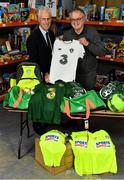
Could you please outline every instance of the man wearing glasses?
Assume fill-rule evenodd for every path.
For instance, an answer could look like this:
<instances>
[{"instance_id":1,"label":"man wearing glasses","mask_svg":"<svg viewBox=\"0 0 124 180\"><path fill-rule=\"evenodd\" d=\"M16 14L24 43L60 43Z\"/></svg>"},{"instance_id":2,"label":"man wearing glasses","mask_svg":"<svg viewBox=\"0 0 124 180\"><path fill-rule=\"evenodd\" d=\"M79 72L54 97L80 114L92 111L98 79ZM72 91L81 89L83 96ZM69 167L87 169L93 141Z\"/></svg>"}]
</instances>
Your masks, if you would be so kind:
<instances>
[{"instance_id":1,"label":"man wearing glasses","mask_svg":"<svg viewBox=\"0 0 124 180\"><path fill-rule=\"evenodd\" d=\"M38 20L39 24L37 28L35 28L33 32L31 34L27 40L27 51L29 55L30 59L31 62L35 62L39 64L41 72L43 73L43 75L44 79L49 72L51 62L52 52L52 48L55 38L54 33L50 30L52 15L50 9L47 7L42 7L38 12Z\"/></svg>"},{"instance_id":2,"label":"man wearing glasses","mask_svg":"<svg viewBox=\"0 0 124 180\"><path fill-rule=\"evenodd\" d=\"M70 16L71 24L72 28L69 30L64 32L63 39L64 41L77 40L83 45L85 50L85 54L83 59L79 59L77 68L76 77L76 81L80 83L86 90L90 90L95 88L96 78L96 73L97 63L96 56L101 56L105 55L106 51L105 50L104 45L101 41L99 36L96 30L91 27L86 27L88 26L84 25L85 19L85 13L80 9L75 9L71 11L69 15Z\"/></svg>"}]
</instances>

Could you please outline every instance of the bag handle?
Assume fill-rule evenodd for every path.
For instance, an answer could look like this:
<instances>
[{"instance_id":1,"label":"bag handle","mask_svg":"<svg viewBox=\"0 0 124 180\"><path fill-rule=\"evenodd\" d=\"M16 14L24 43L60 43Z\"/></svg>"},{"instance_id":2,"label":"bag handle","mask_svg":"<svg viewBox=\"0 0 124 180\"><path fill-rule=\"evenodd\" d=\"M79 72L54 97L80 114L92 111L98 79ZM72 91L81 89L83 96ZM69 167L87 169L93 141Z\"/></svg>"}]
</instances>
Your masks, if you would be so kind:
<instances>
[{"instance_id":1,"label":"bag handle","mask_svg":"<svg viewBox=\"0 0 124 180\"><path fill-rule=\"evenodd\" d=\"M69 118L74 119L85 119L83 120L88 119L89 119L90 115L90 107L93 107L91 108L96 109L96 107L92 101L90 99L86 98L85 100L86 108L86 117L85 118L77 116L72 116L70 112L69 101L67 100L65 101L64 112ZM80 114L81 116L83 115L81 114Z\"/></svg>"},{"instance_id":2,"label":"bag handle","mask_svg":"<svg viewBox=\"0 0 124 180\"><path fill-rule=\"evenodd\" d=\"M64 113L71 119L84 119L81 117L75 116L71 116L69 104L69 101L67 99L65 102L64 109Z\"/></svg>"},{"instance_id":3,"label":"bag handle","mask_svg":"<svg viewBox=\"0 0 124 180\"><path fill-rule=\"evenodd\" d=\"M19 90L19 95L13 106L15 108L17 108L18 105L22 99L22 96L23 92L21 88Z\"/></svg>"},{"instance_id":4,"label":"bag handle","mask_svg":"<svg viewBox=\"0 0 124 180\"><path fill-rule=\"evenodd\" d=\"M85 99L86 109L86 118L84 119L89 119L90 115L90 107L93 107L91 108L96 109L96 108L95 104L89 99L87 98Z\"/></svg>"}]
</instances>

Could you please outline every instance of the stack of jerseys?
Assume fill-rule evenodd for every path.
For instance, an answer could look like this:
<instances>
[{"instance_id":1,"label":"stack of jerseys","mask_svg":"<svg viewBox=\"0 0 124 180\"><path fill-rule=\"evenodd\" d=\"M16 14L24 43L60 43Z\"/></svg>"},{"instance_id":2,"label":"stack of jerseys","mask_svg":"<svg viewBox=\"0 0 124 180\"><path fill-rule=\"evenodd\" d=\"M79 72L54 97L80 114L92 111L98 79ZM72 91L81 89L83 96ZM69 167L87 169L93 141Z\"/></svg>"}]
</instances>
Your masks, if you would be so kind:
<instances>
[{"instance_id":1,"label":"stack of jerseys","mask_svg":"<svg viewBox=\"0 0 124 180\"><path fill-rule=\"evenodd\" d=\"M83 176L81 175L95 174L108 173L108 172L112 173L116 173L117 171L117 167L115 151L115 147L109 135L106 131L102 130L100 130L93 133L87 131L75 132L74 132L71 134L72 140L70 140L70 141L75 158L74 163L75 170L78 175Z\"/></svg>"},{"instance_id":2,"label":"stack of jerseys","mask_svg":"<svg viewBox=\"0 0 124 180\"><path fill-rule=\"evenodd\" d=\"M57 130L52 130L44 134L40 137L40 139L39 143L41 151L43 156L44 162L46 166L51 166L49 167L53 166L55 167L60 166L60 163L66 149L66 147L64 143L65 143L65 135L61 132Z\"/></svg>"}]
</instances>

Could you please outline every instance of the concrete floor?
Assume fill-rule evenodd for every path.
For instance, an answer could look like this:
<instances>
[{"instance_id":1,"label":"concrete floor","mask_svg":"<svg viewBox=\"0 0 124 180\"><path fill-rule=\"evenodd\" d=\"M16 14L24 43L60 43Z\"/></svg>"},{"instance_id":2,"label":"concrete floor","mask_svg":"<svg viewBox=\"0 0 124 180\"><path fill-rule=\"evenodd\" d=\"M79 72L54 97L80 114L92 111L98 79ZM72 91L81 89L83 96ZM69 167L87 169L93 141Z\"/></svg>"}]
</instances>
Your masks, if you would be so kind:
<instances>
[{"instance_id":1,"label":"concrete floor","mask_svg":"<svg viewBox=\"0 0 124 180\"><path fill-rule=\"evenodd\" d=\"M9 113L1 108L0 109L0 179L124 179L124 119L104 118L95 118L91 118L90 123L90 127L91 131L99 130L102 129L107 130L111 137L116 147L117 154L118 172L116 175L105 174L103 175L93 175L83 176L81 177L76 174L73 169L68 170L64 172L54 176L52 175L35 162L34 155L34 140L36 136L36 135L28 139L25 136L26 130L24 133L24 137L22 147L22 153L24 156L19 161L17 158L18 141L19 129L19 114L17 113ZM32 132L33 132L31 124L30 123L31 131Z\"/></svg>"}]
</instances>

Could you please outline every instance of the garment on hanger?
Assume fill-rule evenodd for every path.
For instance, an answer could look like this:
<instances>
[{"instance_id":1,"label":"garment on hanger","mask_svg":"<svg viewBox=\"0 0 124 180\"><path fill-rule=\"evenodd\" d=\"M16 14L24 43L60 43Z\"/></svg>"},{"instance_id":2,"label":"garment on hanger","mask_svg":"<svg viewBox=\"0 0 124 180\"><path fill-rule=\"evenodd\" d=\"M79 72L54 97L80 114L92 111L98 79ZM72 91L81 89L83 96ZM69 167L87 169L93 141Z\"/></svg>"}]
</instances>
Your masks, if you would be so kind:
<instances>
[{"instance_id":1,"label":"garment on hanger","mask_svg":"<svg viewBox=\"0 0 124 180\"><path fill-rule=\"evenodd\" d=\"M80 57L83 60L84 55L85 51L83 45L80 44L78 40L67 41L63 41L58 39L56 39L53 47L52 60L50 70L50 83L55 83L55 81L60 80L64 80L62 81L69 82L74 81L76 76L76 72L78 60Z\"/></svg>"}]
</instances>

